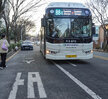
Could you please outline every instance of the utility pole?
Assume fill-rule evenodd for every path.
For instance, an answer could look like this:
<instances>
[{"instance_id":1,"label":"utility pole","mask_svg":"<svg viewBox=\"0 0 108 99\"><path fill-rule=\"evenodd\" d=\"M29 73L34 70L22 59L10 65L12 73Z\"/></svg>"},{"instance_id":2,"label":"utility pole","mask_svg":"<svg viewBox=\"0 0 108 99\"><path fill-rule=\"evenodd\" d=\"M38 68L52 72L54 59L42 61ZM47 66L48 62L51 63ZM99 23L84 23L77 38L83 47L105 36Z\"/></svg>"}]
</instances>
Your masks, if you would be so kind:
<instances>
[{"instance_id":1,"label":"utility pole","mask_svg":"<svg viewBox=\"0 0 108 99\"><path fill-rule=\"evenodd\" d=\"M21 43L22 41L22 27L21 29Z\"/></svg>"}]
</instances>

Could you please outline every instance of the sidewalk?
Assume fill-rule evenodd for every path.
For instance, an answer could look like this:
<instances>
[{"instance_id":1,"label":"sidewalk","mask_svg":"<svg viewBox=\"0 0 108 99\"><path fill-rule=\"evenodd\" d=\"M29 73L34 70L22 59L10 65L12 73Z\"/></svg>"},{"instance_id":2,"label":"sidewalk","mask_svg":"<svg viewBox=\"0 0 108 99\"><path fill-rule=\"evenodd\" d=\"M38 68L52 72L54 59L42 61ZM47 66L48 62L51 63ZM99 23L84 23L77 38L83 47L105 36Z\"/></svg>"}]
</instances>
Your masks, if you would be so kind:
<instances>
[{"instance_id":1,"label":"sidewalk","mask_svg":"<svg viewBox=\"0 0 108 99\"><path fill-rule=\"evenodd\" d=\"M95 52L93 53L95 57L96 56L100 56L105 58L108 59L108 53L104 52L93 51Z\"/></svg>"},{"instance_id":2,"label":"sidewalk","mask_svg":"<svg viewBox=\"0 0 108 99\"><path fill-rule=\"evenodd\" d=\"M108 52L103 50L104 49L93 49L93 51L102 52L108 53Z\"/></svg>"}]
</instances>

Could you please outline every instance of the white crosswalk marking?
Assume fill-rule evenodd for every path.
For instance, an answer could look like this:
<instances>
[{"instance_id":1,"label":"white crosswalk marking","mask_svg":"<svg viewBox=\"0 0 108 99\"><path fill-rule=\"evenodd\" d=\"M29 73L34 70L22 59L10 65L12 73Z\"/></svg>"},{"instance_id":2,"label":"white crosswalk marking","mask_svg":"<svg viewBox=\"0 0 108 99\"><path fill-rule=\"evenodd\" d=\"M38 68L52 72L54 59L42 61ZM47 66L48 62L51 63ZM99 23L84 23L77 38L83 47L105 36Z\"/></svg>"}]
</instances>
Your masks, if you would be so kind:
<instances>
[{"instance_id":1,"label":"white crosswalk marking","mask_svg":"<svg viewBox=\"0 0 108 99\"><path fill-rule=\"evenodd\" d=\"M39 72L28 72L28 81L27 85L28 83L27 88L28 86L27 91L28 91L27 94L27 98L34 98L35 99L36 97L35 98L34 85L32 84L37 83L37 85L39 93L40 98L47 98L47 96L44 88L42 82L41 78L39 74ZM23 73L17 73L16 80L15 78L15 83L14 83L11 91L9 95L8 99L16 99L18 88L19 85L24 85L24 79L20 79L22 74Z\"/></svg>"},{"instance_id":2,"label":"white crosswalk marking","mask_svg":"<svg viewBox=\"0 0 108 99\"><path fill-rule=\"evenodd\" d=\"M44 89L42 82L40 77L39 72L29 72L28 75L28 93L27 98L35 98L35 94L34 90L33 83L37 83L39 94L40 98L47 98L47 96Z\"/></svg>"},{"instance_id":3,"label":"white crosswalk marking","mask_svg":"<svg viewBox=\"0 0 108 99\"><path fill-rule=\"evenodd\" d=\"M13 87L11 91L8 99L16 99L16 96L19 84L20 85L24 85L24 80L19 78L21 78L21 74L23 73L17 73L16 79L14 85L13 83Z\"/></svg>"}]
</instances>

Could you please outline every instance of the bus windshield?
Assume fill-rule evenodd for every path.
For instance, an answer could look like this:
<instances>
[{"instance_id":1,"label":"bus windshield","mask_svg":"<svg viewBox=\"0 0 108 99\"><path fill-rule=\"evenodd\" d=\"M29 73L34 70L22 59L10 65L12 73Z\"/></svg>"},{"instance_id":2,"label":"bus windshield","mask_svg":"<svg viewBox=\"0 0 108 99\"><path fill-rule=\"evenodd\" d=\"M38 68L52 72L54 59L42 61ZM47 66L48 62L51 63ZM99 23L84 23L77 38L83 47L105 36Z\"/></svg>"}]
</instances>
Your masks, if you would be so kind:
<instances>
[{"instance_id":1,"label":"bus windshield","mask_svg":"<svg viewBox=\"0 0 108 99\"><path fill-rule=\"evenodd\" d=\"M51 19L48 19L47 23L48 25L47 29L48 27L47 35L54 38L72 38L76 37L74 38L79 37L90 37L91 35L91 19L87 19L86 17L86 19L82 18L83 19L79 18L55 18Z\"/></svg>"}]
</instances>

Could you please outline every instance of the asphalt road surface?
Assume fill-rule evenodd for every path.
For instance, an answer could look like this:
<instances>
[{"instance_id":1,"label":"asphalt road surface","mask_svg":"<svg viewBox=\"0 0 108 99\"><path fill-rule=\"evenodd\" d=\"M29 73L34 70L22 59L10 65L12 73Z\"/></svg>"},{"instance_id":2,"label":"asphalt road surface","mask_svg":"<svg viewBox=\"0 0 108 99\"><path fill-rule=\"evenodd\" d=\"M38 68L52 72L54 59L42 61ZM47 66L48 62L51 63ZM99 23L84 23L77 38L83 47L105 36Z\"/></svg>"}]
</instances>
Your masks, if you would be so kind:
<instances>
[{"instance_id":1,"label":"asphalt road surface","mask_svg":"<svg viewBox=\"0 0 108 99\"><path fill-rule=\"evenodd\" d=\"M98 56L100 57L95 57L92 59L88 60L84 60L64 61L53 61L45 60L39 50L39 46L35 46L34 50L32 51L19 51L13 58L9 59L8 60L7 65L8 67L2 70L0 70L0 99L108 99L108 58L108 54L103 54L96 52L95 51L96 56L100 55ZM106 58L101 58L104 57Z\"/></svg>"}]
</instances>

